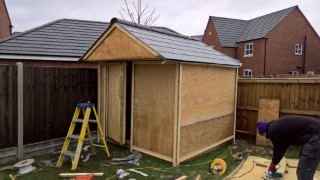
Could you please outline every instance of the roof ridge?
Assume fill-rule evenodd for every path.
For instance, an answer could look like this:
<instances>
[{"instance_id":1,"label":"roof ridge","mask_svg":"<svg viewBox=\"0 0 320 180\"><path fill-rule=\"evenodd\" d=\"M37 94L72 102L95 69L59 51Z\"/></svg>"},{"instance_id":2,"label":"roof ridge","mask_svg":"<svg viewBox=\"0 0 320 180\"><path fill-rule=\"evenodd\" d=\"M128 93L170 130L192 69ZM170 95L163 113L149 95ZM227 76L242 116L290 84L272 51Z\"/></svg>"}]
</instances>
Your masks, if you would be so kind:
<instances>
[{"instance_id":1,"label":"roof ridge","mask_svg":"<svg viewBox=\"0 0 320 180\"><path fill-rule=\"evenodd\" d=\"M61 21L65 19L59 19L54 21L53 21L37 27L31 29L20 33L17 33L15 36L14 34L11 36L1 41L0 40L0 44L7 41L21 36L32 32L40 29L51 25Z\"/></svg>"},{"instance_id":2,"label":"roof ridge","mask_svg":"<svg viewBox=\"0 0 320 180\"><path fill-rule=\"evenodd\" d=\"M88 22L103 23L111 24L109 22L105 21L98 21L88 20L76 19L68 18L64 18L60 20L69 20L73 21Z\"/></svg>"},{"instance_id":3,"label":"roof ridge","mask_svg":"<svg viewBox=\"0 0 320 180\"><path fill-rule=\"evenodd\" d=\"M275 14L283 11L291 9L291 11L295 8L299 7L297 6L299 5L296 5L294 6L280 10L273 12L263 15L250 19L249 21L263 17Z\"/></svg>"},{"instance_id":4,"label":"roof ridge","mask_svg":"<svg viewBox=\"0 0 320 180\"><path fill-rule=\"evenodd\" d=\"M168 31L163 30L156 27L154 28L151 27L153 26L147 26L132 22L117 18L112 18L110 22L110 24L116 23L116 22L121 24L128 25L130 26L139 28L147 30L164 34L172 36L179 37L187 39L193 40L197 41L189 36L183 35L179 33L175 33Z\"/></svg>"},{"instance_id":5,"label":"roof ridge","mask_svg":"<svg viewBox=\"0 0 320 180\"><path fill-rule=\"evenodd\" d=\"M267 33L263 35L265 36L267 34L278 24L294 9L298 7L297 5L295 6L294 6L280 10L267 14L254 18L253 18L247 21L249 22L245 29L244 28L241 34L237 40L236 42L240 42L244 35L246 31L250 28L250 24L253 23L255 22L253 21L258 21L260 19L271 17L274 15L278 14L278 15L282 13L280 12L284 12L290 10L286 16L282 17L280 21L275 25L274 25L270 31L266 32Z\"/></svg>"},{"instance_id":6,"label":"roof ridge","mask_svg":"<svg viewBox=\"0 0 320 180\"><path fill-rule=\"evenodd\" d=\"M246 21L250 21L248 20L241 19L231 18L224 17L214 16L210 16L211 19L214 18L226 19L233 20Z\"/></svg>"}]
</instances>

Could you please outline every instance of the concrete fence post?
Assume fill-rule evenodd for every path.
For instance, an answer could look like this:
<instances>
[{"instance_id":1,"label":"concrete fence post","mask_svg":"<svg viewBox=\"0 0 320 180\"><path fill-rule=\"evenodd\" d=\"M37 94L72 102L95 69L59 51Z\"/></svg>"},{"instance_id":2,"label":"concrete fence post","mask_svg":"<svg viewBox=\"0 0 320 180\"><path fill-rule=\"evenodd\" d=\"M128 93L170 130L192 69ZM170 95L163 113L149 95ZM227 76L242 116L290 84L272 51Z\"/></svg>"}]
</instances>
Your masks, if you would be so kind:
<instances>
[{"instance_id":1,"label":"concrete fence post","mask_svg":"<svg viewBox=\"0 0 320 180\"><path fill-rule=\"evenodd\" d=\"M17 97L18 101L17 105L18 113L18 138L17 153L17 157L18 161L20 161L24 159L23 140L23 100L23 63L19 62L17 64L16 62L17 68L17 75L18 73L17 82L17 93L18 91Z\"/></svg>"}]
</instances>

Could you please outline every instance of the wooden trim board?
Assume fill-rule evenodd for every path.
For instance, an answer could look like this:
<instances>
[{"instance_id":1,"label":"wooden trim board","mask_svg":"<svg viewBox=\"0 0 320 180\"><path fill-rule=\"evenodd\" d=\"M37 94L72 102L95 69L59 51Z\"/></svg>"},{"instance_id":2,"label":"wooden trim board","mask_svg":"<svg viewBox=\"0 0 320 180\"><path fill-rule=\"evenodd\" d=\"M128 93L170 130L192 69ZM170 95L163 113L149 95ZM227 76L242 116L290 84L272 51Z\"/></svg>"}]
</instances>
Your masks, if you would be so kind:
<instances>
[{"instance_id":1,"label":"wooden trim board","mask_svg":"<svg viewBox=\"0 0 320 180\"><path fill-rule=\"evenodd\" d=\"M215 147L220 145L224 143L233 139L234 139L234 136L230 136L226 138L221 140L216 143L204 148L200 149L185 156L179 158L179 163L191 158L202 153L214 148Z\"/></svg>"}]
</instances>

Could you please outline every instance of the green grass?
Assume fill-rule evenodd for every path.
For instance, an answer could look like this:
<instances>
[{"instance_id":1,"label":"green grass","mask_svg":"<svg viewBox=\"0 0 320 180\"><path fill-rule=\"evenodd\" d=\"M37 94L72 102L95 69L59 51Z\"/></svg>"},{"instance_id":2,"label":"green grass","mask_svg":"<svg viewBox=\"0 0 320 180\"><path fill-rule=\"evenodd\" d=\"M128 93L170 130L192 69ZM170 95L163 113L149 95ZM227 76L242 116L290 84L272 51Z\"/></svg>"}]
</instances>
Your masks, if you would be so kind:
<instances>
[{"instance_id":1,"label":"green grass","mask_svg":"<svg viewBox=\"0 0 320 180\"><path fill-rule=\"evenodd\" d=\"M188 176L188 179L195 179L197 175L201 175L201 179L222 179L231 173L240 164L235 161L231 155L237 152L242 152L244 157L248 155L256 155L260 157L265 157L270 158L271 154L263 147L261 151L255 149L247 150L255 146L244 147L239 144L237 145L232 145L215 150L186 161L176 167L172 167L172 163L160 159L144 154L142 158L139 162L141 166L123 165L110 165L111 159L108 159L106 154L102 149L98 148L97 154L90 157L90 159L87 163L79 162L77 170L72 171L70 170L71 166L71 162L65 162L62 167L58 167L46 166L42 161L52 160L52 162L56 163L58 156L56 155L48 154L32 157L37 162L33 165L37 168L35 171L19 176L18 179L25 180L44 179L48 180L55 179L70 179L68 178L59 178L59 173L96 172L104 172L104 177L95 177L95 179L108 179L115 180L117 179L116 172L119 168L125 170L132 168L150 175L147 178L134 172L129 172L130 174L123 179L136 179L168 179L176 174L180 174ZM215 158L223 158L227 164L227 170L225 174L221 176L213 174L209 172L209 166ZM131 153L129 149L114 145L108 144L109 149L112 157L124 157L130 155ZM9 174L16 175L18 170L9 170L0 172L0 180L10 179ZM288 153L292 154L290 158L297 158L298 153L295 147ZM2 167L15 164L15 162L10 162L0 165Z\"/></svg>"}]
</instances>

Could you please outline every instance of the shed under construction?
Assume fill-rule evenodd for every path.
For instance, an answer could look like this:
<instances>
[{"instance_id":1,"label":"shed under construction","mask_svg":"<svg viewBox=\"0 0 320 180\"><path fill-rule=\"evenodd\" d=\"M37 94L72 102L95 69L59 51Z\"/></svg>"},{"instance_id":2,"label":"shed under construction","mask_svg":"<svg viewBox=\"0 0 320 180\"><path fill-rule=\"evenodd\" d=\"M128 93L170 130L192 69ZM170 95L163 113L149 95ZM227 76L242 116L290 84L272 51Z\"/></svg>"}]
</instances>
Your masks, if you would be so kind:
<instances>
[{"instance_id":1,"label":"shed under construction","mask_svg":"<svg viewBox=\"0 0 320 180\"><path fill-rule=\"evenodd\" d=\"M99 62L99 98L98 111L107 136L120 144L130 143L130 148L171 162L176 165L186 160L234 139L235 135L235 119L236 115L235 106L238 68L241 64L236 60L222 54L201 42L166 28L144 26L113 18L110 25L81 59L87 62Z\"/></svg>"}]
</instances>

